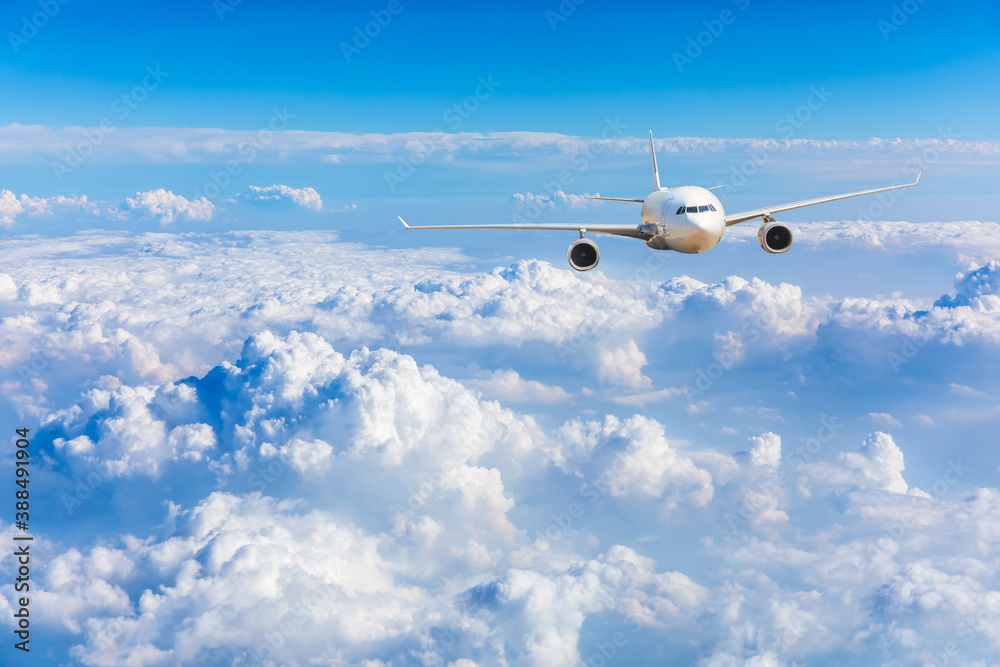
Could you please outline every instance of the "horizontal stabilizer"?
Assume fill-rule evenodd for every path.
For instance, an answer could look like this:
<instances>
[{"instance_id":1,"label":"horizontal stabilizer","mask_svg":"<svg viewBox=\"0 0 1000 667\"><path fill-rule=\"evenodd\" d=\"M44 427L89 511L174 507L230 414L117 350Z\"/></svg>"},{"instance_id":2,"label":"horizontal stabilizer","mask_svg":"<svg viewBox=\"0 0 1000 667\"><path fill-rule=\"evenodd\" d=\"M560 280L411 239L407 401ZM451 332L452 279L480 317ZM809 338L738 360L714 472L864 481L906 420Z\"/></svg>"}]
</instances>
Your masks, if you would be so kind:
<instances>
[{"instance_id":1,"label":"horizontal stabilizer","mask_svg":"<svg viewBox=\"0 0 1000 667\"><path fill-rule=\"evenodd\" d=\"M593 200L610 201L632 202L635 203L644 203L644 199L621 198L599 197L594 197L586 196L585 198Z\"/></svg>"}]
</instances>

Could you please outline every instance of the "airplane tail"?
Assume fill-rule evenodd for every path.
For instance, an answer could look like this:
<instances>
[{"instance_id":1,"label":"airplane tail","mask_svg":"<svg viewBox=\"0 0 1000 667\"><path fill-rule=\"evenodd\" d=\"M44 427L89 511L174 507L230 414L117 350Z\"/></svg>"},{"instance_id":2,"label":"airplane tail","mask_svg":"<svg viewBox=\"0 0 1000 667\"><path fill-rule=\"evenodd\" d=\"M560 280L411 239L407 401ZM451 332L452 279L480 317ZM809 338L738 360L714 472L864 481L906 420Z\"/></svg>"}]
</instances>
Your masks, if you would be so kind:
<instances>
[{"instance_id":1,"label":"airplane tail","mask_svg":"<svg viewBox=\"0 0 1000 667\"><path fill-rule=\"evenodd\" d=\"M653 141L652 131L650 129L649 133L651 157L655 191L668 190L661 186L659 177L657 161L655 151L655 147ZM584 196L588 199L607 201L620 201L627 202L644 203L644 199L622 198L615 198L595 196Z\"/></svg>"},{"instance_id":2,"label":"airplane tail","mask_svg":"<svg viewBox=\"0 0 1000 667\"><path fill-rule=\"evenodd\" d=\"M652 166L654 181L654 186L656 191L663 189L661 186L658 172L658 168L653 140L652 132L650 129L649 134L652 162Z\"/></svg>"}]
</instances>

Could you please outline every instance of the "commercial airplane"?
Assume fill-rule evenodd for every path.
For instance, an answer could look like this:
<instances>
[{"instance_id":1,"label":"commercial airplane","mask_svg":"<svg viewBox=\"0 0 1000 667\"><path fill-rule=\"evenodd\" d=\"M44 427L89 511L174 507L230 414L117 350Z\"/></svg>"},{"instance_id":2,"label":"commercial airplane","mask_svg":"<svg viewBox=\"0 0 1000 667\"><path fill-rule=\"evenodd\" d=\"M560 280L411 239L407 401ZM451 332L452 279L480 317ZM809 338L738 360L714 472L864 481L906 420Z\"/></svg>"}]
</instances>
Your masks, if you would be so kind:
<instances>
[{"instance_id":1,"label":"commercial airplane","mask_svg":"<svg viewBox=\"0 0 1000 667\"><path fill-rule=\"evenodd\" d=\"M569 246L567 255L570 266L577 271L587 271L597 266L600 256L597 244L584 235L588 232L625 236L641 239L651 248L692 254L705 252L719 243L726 227L759 218L764 222L757 233L761 248L772 254L784 253L792 246L793 236L790 228L775 220L773 214L812 205L918 185L920 174L910 183L797 201L749 210L727 215L720 201L711 191L724 186L705 188L695 186L661 187L651 130L650 142L655 189L643 199L588 197L597 200L641 203L641 225L620 224L512 224L411 226L399 217L406 229L501 229L578 231L581 237Z\"/></svg>"}]
</instances>

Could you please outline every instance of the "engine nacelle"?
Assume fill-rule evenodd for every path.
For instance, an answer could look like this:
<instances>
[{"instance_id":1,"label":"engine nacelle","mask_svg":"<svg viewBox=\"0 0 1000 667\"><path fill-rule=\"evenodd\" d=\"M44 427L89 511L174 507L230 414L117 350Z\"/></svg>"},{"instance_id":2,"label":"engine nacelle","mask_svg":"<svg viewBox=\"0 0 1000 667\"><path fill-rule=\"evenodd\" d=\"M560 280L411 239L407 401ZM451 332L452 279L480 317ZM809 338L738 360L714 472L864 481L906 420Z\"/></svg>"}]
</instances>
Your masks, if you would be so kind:
<instances>
[{"instance_id":1,"label":"engine nacelle","mask_svg":"<svg viewBox=\"0 0 1000 667\"><path fill-rule=\"evenodd\" d=\"M791 246L793 241L793 236L790 228L776 221L766 222L761 226L758 232L758 237L761 247L767 252L773 254L778 254L786 252Z\"/></svg>"},{"instance_id":2,"label":"engine nacelle","mask_svg":"<svg viewBox=\"0 0 1000 667\"><path fill-rule=\"evenodd\" d=\"M580 238L569 246L567 255L570 266L578 271L587 271L592 269L597 266L600 256L599 249L596 243L589 239L585 238Z\"/></svg>"}]
</instances>

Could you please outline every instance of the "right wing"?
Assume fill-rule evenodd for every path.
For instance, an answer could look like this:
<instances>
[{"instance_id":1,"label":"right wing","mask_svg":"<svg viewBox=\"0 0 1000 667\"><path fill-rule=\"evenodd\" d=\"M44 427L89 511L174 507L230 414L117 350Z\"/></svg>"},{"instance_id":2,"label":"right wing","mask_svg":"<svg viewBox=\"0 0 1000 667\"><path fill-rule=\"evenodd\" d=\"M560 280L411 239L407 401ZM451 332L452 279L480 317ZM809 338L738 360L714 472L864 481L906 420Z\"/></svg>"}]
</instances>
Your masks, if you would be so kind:
<instances>
[{"instance_id":1,"label":"right wing","mask_svg":"<svg viewBox=\"0 0 1000 667\"><path fill-rule=\"evenodd\" d=\"M822 203L897 189L915 186L919 183L920 174L919 172L914 182L842 194L797 201L736 213L725 217L726 225L731 226L759 217L769 217L776 213Z\"/></svg>"},{"instance_id":2,"label":"right wing","mask_svg":"<svg viewBox=\"0 0 1000 667\"><path fill-rule=\"evenodd\" d=\"M465 225L409 226L401 217L397 216L406 229L494 229L517 230L577 231L582 233L589 232L631 237L647 240L653 236L644 230L640 226L624 224L541 224L537 225L529 224L521 224Z\"/></svg>"}]
</instances>

